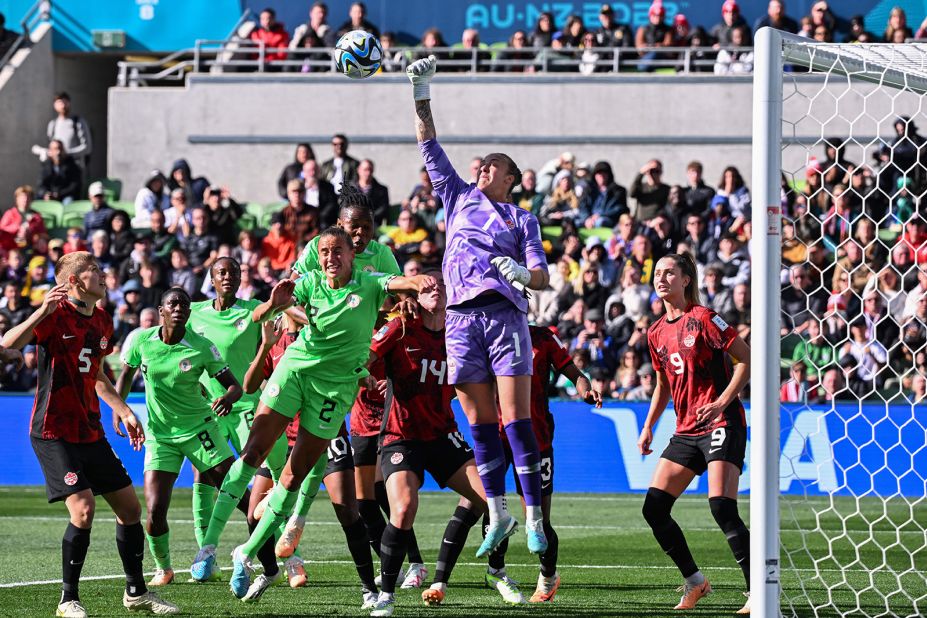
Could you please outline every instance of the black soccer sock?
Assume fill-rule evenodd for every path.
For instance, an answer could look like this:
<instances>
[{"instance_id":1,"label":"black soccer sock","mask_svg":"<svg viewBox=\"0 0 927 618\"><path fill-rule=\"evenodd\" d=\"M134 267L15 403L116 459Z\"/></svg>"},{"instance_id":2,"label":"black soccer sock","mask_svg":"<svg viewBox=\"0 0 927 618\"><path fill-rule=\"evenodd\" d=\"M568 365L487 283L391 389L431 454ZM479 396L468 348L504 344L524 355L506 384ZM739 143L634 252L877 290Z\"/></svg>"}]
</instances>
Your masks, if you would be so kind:
<instances>
[{"instance_id":1,"label":"black soccer sock","mask_svg":"<svg viewBox=\"0 0 927 618\"><path fill-rule=\"evenodd\" d=\"M406 545L409 531L398 528L389 523L384 531L381 542L381 590L390 594L394 593L397 579L406 553Z\"/></svg>"},{"instance_id":2,"label":"black soccer sock","mask_svg":"<svg viewBox=\"0 0 927 618\"><path fill-rule=\"evenodd\" d=\"M488 563L489 567L496 571L503 570L505 569L505 557L508 547L508 538L506 538L488 555ZM482 524L482 537L485 538L489 523L489 519L488 514L484 514Z\"/></svg>"},{"instance_id":3,"label":"black soccer sock","mask_svg":"<svg viewBox=\"0 0 927 618\"><path fill-rule=\"evenodd\" d=\"M358 507L360 515L365 527L370 545L378 557L380 552L381 537L386 526L386 522L381 512L380 507L376 500L364 499L358 499Z\"/></svg>"},{"instance_id":4,"label":"black soccer sock","mask_svg":"<svg viewBox=\"0 0 927 618\"><path fill-rule=\"evenodd\" d=\"M421 554L418 544L414 528L410 528L406 546L406 551L409 562L414 563L424 564L424 560Z\"/></svg>"},{"instance_id":5,"label":"black soccer sock","mask_svg":"<svg viewBox=\"0 0 927 618\"><path fill-rule=\"evenodd\" d=\"M409 531L409 535L406 546L407 556L410 563L424 563L413 527ZM376 501L388 518L390 514L390 510L387 491L386 490L384 481L377 481L374 486L375 495ZM387 524L384 520L383 527ZM382 528L380 533L382 536Z\"/></svg>"},{"instance_id":6,"label":"black soccer sock","mask_svg":"<svg viewBox=\"0 0 927 618\"><path fill-rule=\"evenodd\" d=\"M374 572L371 551L364 524L359 517L355 522L342 527L347 541L348 548L353 560L360 579L364 587L371 592L377 592L377 587L374 580Z\"/></svg>"},{"instance_id":7,"label":"black soccer sock","mask_svg":"<svg viewBox=\"0 0 927 618\"><path fill-rule=\"evenodd\" d=\"M116 528L116 543L118 552L121 559L126 577L126 591L130 596L135 597L145 593L147 589L143 573L143 563L145 539L142 524L138 522L128 526L117 523Z\"/></svg>"},{"instance_id":8,"label":"black soccer sock","mask_svg":"<svg viewBox=\"0 0 927 618\"><path fill-rule=\"evenodd\" d=\"M447 524L439 550L436 566L434 582L447 584L450 576L466 542L470 530L480 519L478 514L471 510L458 505L453 515Z\"/></svg>"},{"instance_id":9,"label":"black soccer sock","mask_svg":"<svg viewBox=\"0 0 927 618\"><path fill-rule=\"evenodd\" d=\"M711 497L709 501L711 511L716 521L726 537L735 559L742 570L748 592L750 588L750 533L740 516L736 500L725 497Z\"/></svg>"},{"instance_id":10,"label":"black soccer sock","mask_svg":"<svg viewBox=\"0 0 927 618\"><path fill-rule=\"evenodd\" d=\"M62 563L63 567L61 603L73 600L79 600L79 581L82 568L85 561L90 539L90 529L81 529L69 522L64 534L62 542Z\"/></svg>"},{"instance_id":11,"label":"black soccer sock","mask_svg":"<svg viewBox=\"0 0 927 618\"><path fill-rule=\"evenodd\" d=\"M256 556L262 565L265 575L272 576L279 572L279 567L275 553L275 538L272 534L257 551ZM249 535L257 528L259 522L248 522Z\"/></svg>"},{"instance_id":12,"label":"black soccer sock","mask_svg":"<svg viewBox=\"0 0 927 618\"><path fill-rule=\"evenodd\" d=\"M689 577L699 570L692 556L684 536L678 525L671 516L671 511L676 498L664 491L651 487L646 494L642 512L645 519L652 529L654 536L663 550L673 561L679 569L683 577Z\"/></svg>"},{"instance_id":13,"label":"black soccer sock","mask_svg":"<svg viewBox=\"0 0 927 618\"><path fill-rule=\"evenodd\" d=\"M543 525L545 535L548 542L548 547L546 551L540 555L541 573L544 577L552 577L556 572L559 542L558 535L549 522L545 522Z\"/></svg>"}]
</instances>

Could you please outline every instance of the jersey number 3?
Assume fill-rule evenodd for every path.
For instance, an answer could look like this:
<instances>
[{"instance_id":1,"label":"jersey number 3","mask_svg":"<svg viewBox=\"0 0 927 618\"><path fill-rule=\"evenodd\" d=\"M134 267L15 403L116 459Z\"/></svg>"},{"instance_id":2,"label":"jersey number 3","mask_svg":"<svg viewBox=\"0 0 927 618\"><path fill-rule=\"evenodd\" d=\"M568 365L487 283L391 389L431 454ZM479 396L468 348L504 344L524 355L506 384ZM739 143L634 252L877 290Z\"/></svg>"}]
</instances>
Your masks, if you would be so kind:
<instances>
[{"instance_id":1,"label":"jersey number 3","mask_svg":"<svg viewBox=\"0 0 927 618\"><path fill-rule=\"evenodd\" d=\"M673 366L673 371L675 374L680 375L684 373L684 362L680 354L678 352L672 353L669 357L670 361Z\"/></svg>"}]
</instances>

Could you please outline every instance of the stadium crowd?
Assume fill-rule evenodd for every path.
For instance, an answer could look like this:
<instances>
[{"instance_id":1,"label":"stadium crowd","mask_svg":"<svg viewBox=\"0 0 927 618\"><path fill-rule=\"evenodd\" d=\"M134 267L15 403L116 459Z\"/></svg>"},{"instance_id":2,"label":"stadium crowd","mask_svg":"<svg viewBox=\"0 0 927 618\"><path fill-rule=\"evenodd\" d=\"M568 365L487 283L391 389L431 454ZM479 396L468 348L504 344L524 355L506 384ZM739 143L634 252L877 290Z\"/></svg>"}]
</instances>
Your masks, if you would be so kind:
<instances>
[{"instance_id":1,"label":"stadium crowd","mask_svg":"<svg viewBox=\"0 0 927 618\"><path fill-rule=\"evenodd\" d=\"M219 256L232 256L242 264L241 297L265 299L272 285L286 275L307 242L338 220L337 194L343 183L354 184L369 197L382 234L377 241L390 246L407 276L441 263L444 245L444 212L424 169L399 201L376 179L374 161L352 157L347 135L333 135L330 154L318 157L311 144L299 144L271 190L282 199L258 225L229 187L194 174L186 159L175 160L165 173L154 169L124 210L112 207L119 194L110 181L83 178L92 147L88 123L72 112L68 94L59 92L54 101L56 116L48 124L46 145L32 148L40 160L36 186L20 185L0 221L0 333L25 320L53 283L55 260L70 251L90 250L104 268L109 295L102 303L114 319L117 348L134 329L155 324L157 299L168 286L182 285L196 300L215 296L207 270ZM904 396L921 401L927 394L927 224L919 199L927 187L926 139L910 118L900 117L868 163L847 160L844 138L829 138L802 178L783 178L782 363L784 401L822 401L841 397ZM531 296L531 320L554 329L598 391L614 399L649 400L656 380L647 349L647 328L664 311L651 286L653 264L668 252L690 251L699 263L702 302L722 314L749 342L751 265L748 246L753 232L750 191L737 167L727 167L715 185L705 178L699 161L666 173L659 159L647 161L625 187L606 161L582 162L566 152L525 172L511 199L541 220L551 275L550 287ZM581 23L555 31L549 14L542 15L534 33L515 33L527 46L578 47L592 34L597 44L631 45L631 38L651 43L665 11L657 1L651 9L651 24L632 37L626 27L613 23L610 6L602 5L600 30L586 33ZM328 46L341 30L363 28L377 34L360 3L353 4L349 20L336 30L328 26L326 5L314 3L309 22L298 27L292 38L267 10L255 35L284 46L316 38ZM768 16L756 23L810 33L824 23L830 38L841 22L823 1L800 24L785 15L783 2L771 1ZM735 0L725 1L722 21L707 35L721 52L745 25ZM3 367L0 383L7 390L27 390L35 385L35 350L27 348L25 368ZM902 10L894 10L884 37L911 36ZM852 41L876 40L855 17L849 30ZM65 217L49 224L38 211L59 202ZM441 33L429 30L422 46L443 46ZM561 378L556 394L575 397L571 384ZM460 176L476 179L480 156ZM463 41L477 44L479 34L467 30Z\"/></svg>"}]
</instances>

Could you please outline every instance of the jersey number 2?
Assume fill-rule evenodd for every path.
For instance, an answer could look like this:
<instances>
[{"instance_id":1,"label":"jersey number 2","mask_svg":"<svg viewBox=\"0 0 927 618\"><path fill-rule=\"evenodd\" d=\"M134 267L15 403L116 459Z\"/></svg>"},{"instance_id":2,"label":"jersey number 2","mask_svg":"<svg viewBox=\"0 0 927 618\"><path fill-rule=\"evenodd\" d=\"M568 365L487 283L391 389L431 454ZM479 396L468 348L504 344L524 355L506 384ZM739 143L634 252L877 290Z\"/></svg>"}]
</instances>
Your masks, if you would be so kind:
<instances>
[{"instance_id":1,"label":"jersey number 2","mask_svg":"<svg viewBox=\"0 0 927 618\"><path fill-rule=\"evenodd\" d=\"M91 350L88 348L81 348L78 358L79 363L78 367L80 373L89 373L91 368L92 361L89 356L91 354Z\"/></svg>"},{"instance_id":2,"label":"jersey number 2","mask_svg":"<svg viewBox=\"0 0 927 618\"><path fill-rule=\"evenodd\" d=\"M329 415L335 411L336 403L330 399L326 399L324 402L319 414L319 419L326 423L331 422L333 418Z\"/></svg>"}]
</instances>

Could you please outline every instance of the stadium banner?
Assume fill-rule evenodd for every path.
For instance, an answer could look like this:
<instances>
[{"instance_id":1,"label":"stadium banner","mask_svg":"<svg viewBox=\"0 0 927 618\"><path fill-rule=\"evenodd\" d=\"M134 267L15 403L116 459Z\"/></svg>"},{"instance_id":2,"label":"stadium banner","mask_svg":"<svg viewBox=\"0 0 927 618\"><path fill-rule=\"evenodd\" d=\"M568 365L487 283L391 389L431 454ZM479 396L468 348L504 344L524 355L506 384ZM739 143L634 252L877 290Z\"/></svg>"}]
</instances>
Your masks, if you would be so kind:
<instances>
[{"instance_id":1,"label":"stadium banner","mask_svg":"<svg viewBox=\"0 0 927 618\"><path fill-rule=\"evenodd\" d=\"M923 496L924 486L922 471L927 470L927 430L912 418L912 407L841 403L835 407L782 405L781 491L785 494L824 495ZM554 400L550 403L556 426L554 445L554 489L559 492L625 493L646 491L660 454L675 429L672 409L663 414L654 432L653 455L641 457L636 443L649 406L645 403L610 402L599 411L584 403ZM41 485L44 481L28 437L33 395L0 396L0 415L7 430L0 436L0 452L5 453L7 463L0 471L0 485ZM111 443L137 485L142 485L143 453L132 451L126 439L114 435L110 422L111 414L104 404L102 419ZM144 395L132 394L128 402L142 420L145 416ZM687 491L695 493L707 493L707 477L697 477ZM470 440L468 423L455 400L455 411L461 432ZM191 486L192 472L186 462L177 486ZM741 492L749 492L749 444L748 458L740 485ZM423 489L438 489L430 476Z\"/></svg>"}]
</instances>

